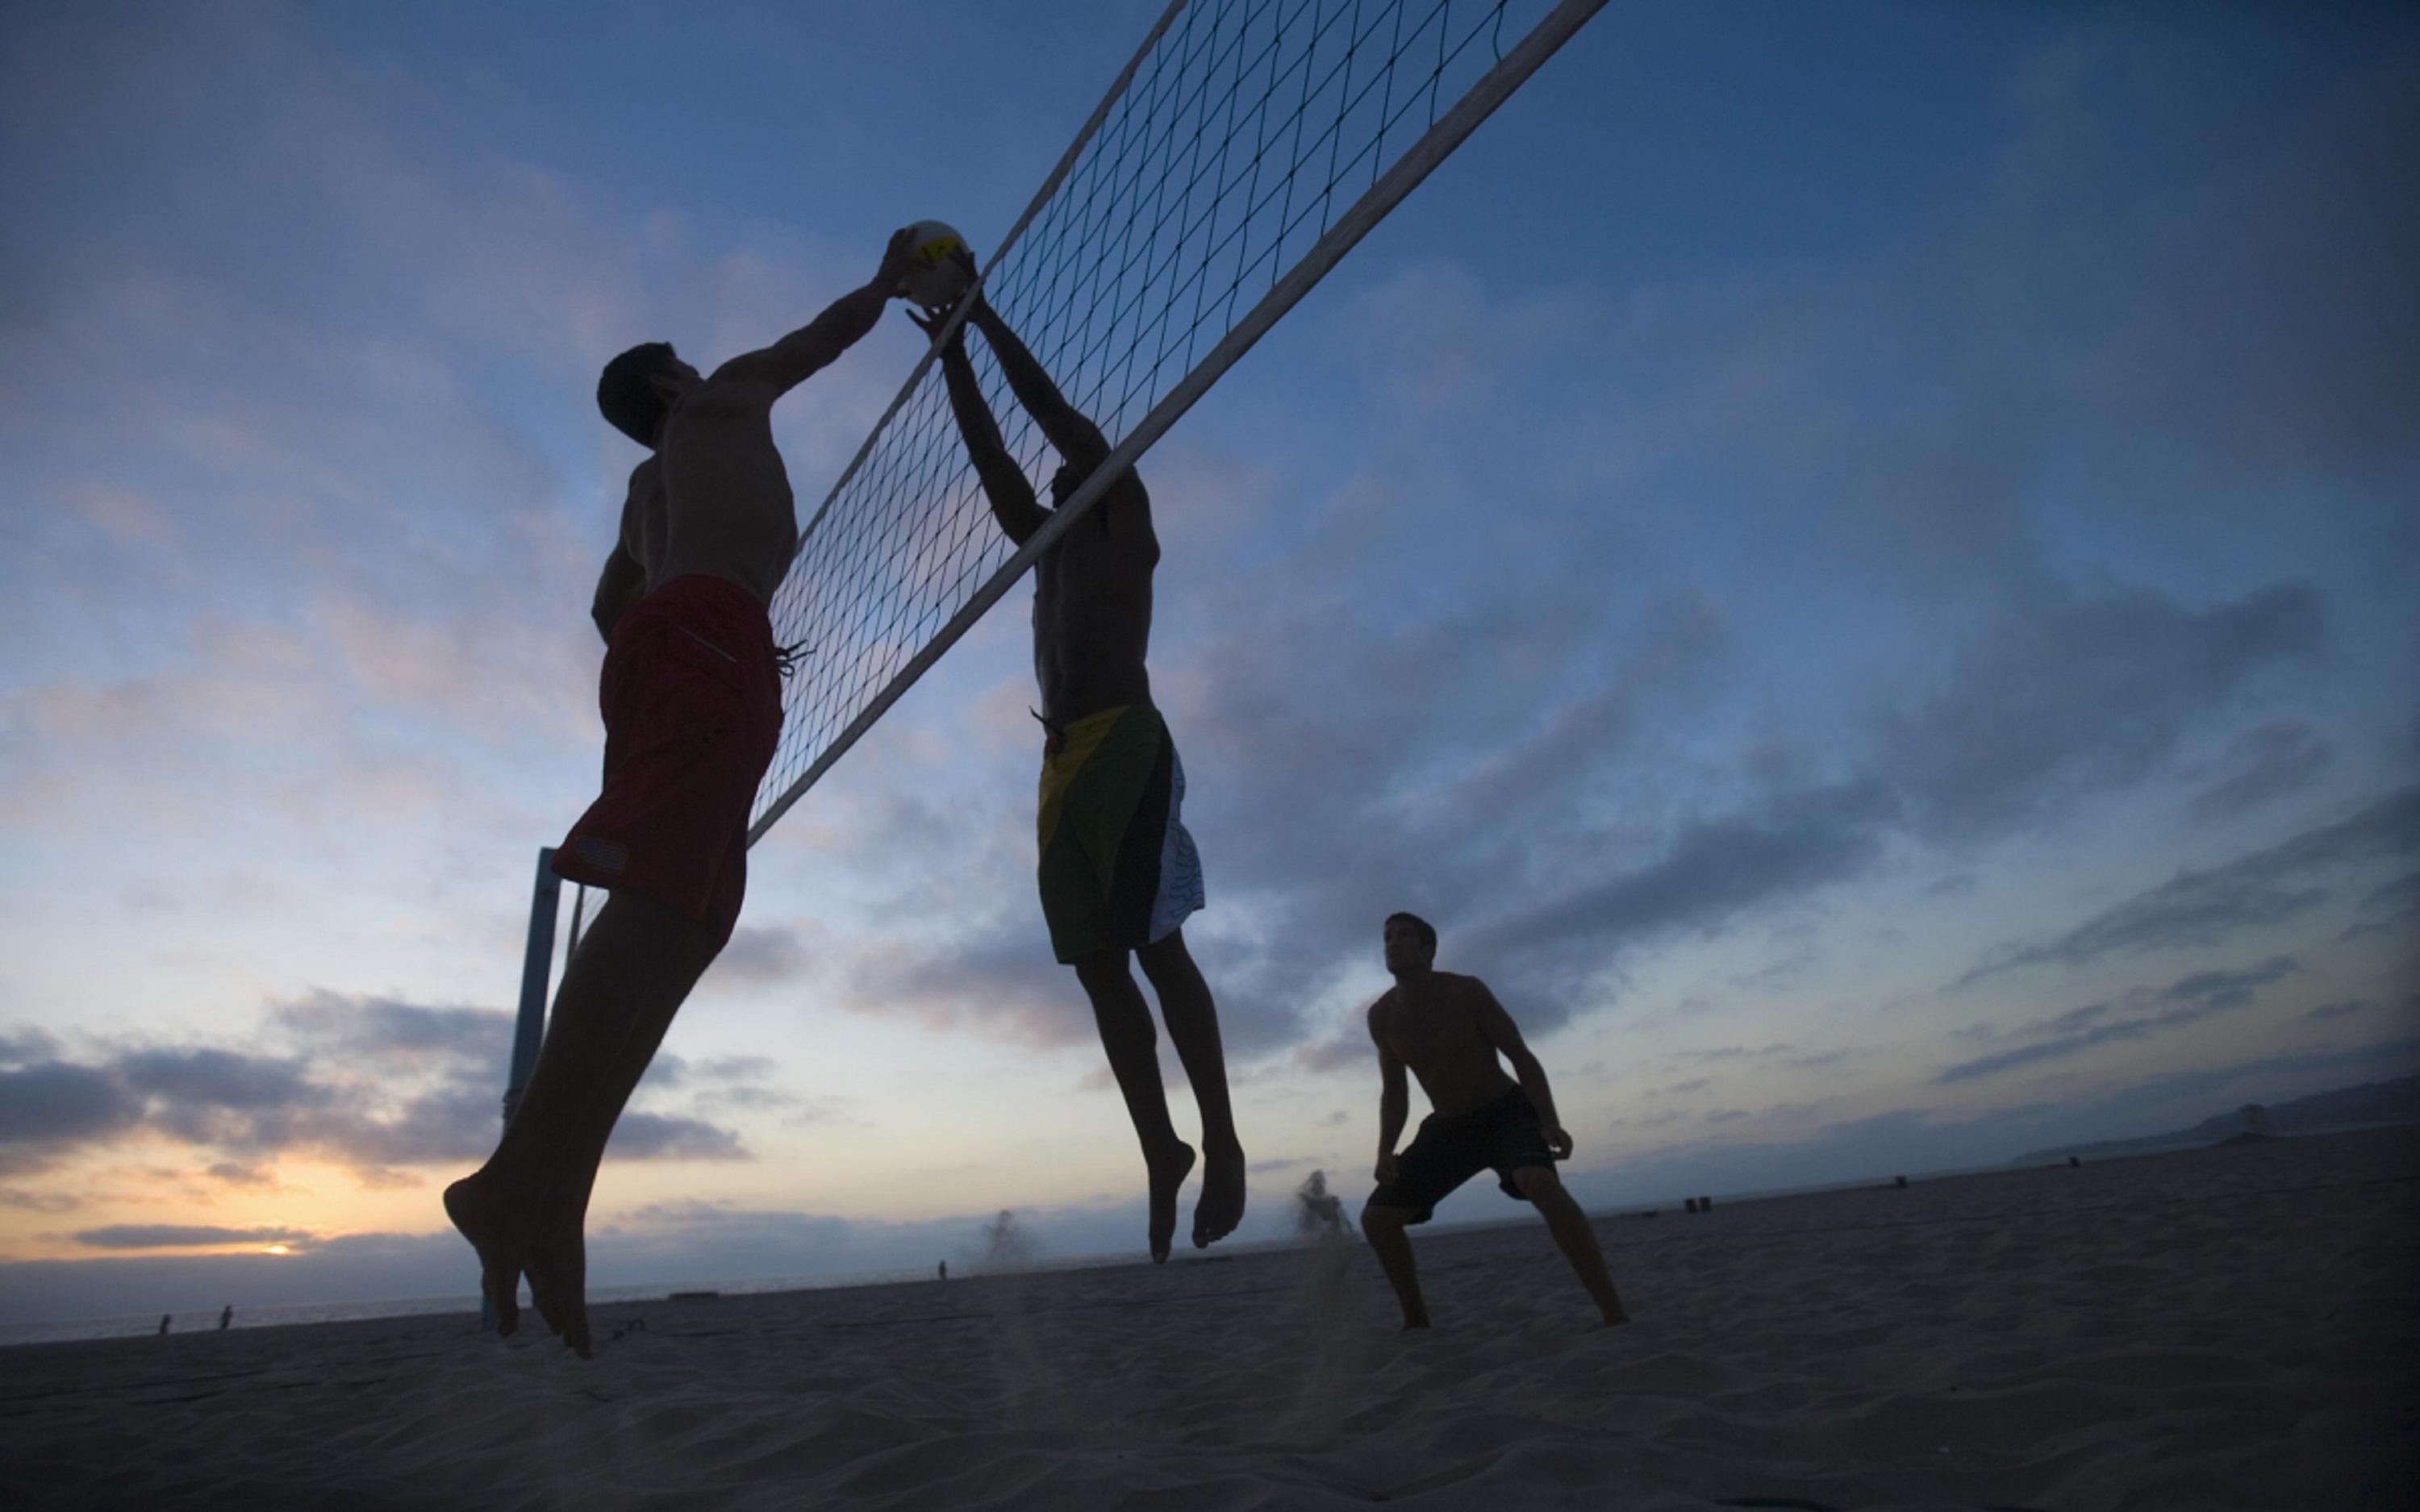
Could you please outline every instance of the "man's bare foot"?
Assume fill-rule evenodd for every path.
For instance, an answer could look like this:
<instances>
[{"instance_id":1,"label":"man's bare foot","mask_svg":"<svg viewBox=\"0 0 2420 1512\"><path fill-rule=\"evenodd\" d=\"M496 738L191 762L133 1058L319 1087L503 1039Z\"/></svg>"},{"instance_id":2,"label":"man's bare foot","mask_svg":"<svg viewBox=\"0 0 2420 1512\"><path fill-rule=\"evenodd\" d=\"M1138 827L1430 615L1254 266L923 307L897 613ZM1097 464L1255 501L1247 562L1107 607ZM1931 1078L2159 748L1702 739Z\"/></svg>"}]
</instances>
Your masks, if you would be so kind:
<instances>
[{"instance_id":1,"label":"man's bare foot","mask_svg":"<svg viewBox=\"0 0 2420 1512\"><path fill-rule=\"evenodd\" d=\"M523 1262L530 1283L533 1304L551 1329L582 1359L594 1358L584 1303L584 1238L577 1216L566 1223L551 1222L531 1239Z\"/></svg>"},{"instance_id":2,"label":"man's bare foot","mask_svg":"<svg viewBox=\"0 0 2420 1512\"><path fill-rule=\"evenodd\" d=\"M504 1210L495 1200L484 1170L452 1183L442 1195L443 1205L450 1221L473 1247L481 1266L481 1290L493 1313L499 1336L509 1336L518 1330L521 1241Z\"/></svg>"},{"instance_id":3,"label":"man's bare foot","mask_svg":"<svg viewBox=\"0 0 2420 1512\"><path fill-rule=\"evenodd\" d=\"M1245 1154L1239 1145L1231 1144L1222 1148L1212 1147L1206 1160L1203 1187L1197 1202L1192 1238L1196 1248L1203 1248L1232 1233L1239 1224L1247 1204Z\"/></svg>"},{"instance_id":4,"label":"man's bare foot","mask_svg":"<svg viewBox=\"0 0 2420 1512\"><path fill-rule=\"evenodd\" d=\"M1404 1323L1403 1332L1428 1331L1432 1328L1428 1318L1423 1315L1416 1319L1407 1318Z\"/></svg>"},{"instance_id":5,"label":"man's bare foot","mask_svg":"<svg viewBox=\"0 0 2420 1512\"><path fill-rule=\"evenodd\" d=\"M1148 1236L1151 1255L1155 1262L1166 1262L1170 1254L1176 1220L1176 1201L1184 1181L1190 1172L1197 1158L1192 1148L1179 1141L1161 1156L1146 1156L1149 1178L1149 1218Z\"/></svg>"}]
</instances>

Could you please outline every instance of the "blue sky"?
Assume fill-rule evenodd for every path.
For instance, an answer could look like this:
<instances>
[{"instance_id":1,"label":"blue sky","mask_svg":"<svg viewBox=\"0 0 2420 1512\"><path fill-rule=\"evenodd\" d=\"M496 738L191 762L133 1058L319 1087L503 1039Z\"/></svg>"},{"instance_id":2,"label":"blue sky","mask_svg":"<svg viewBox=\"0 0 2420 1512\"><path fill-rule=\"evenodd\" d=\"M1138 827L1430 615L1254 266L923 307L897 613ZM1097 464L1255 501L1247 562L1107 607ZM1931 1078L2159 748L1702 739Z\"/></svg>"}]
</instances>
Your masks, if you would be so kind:
<instances>
[{"instance_id":1,"label":"blue sky","mask_svg":"<svg viewBox=\"0 0 2420 1512\"><path fill-rule=\"evenodd\" d=\"M1459 152L1146 459L1164 539L1154 681L1185 753L1213 904L1188 932L1222 1002L1255 1187L1248 1235L1282 1232L1286 1193L1316 1167L1354 1194L1373 1154L1376 1081L1357 1014L1380 988L1377 920L1414 906L1533 1031L1579 1147L1574 1186L1600 1202L1975 1164L2407 1071L2420 1058L2420 699L2414 699L2420 420L2420 29L2390 8L1611 7ZM587 598L634 451L593 414L597 365L653 336L708 362L785 332L865 276L891 226L937 215L985 246L1003 232L1152 19L1143 6L314 8L17 8L0 24L0 1317L468 1289L434 1194L490 1143L533 856L586 802L599 746ZM1139 1164L1073 979L1050 963L1031 883L1033 726L1020 588L756 850L744 930L683 1016L618 1138L593 1219L598 1281L714 1280L925 1262L1011 1206L1063 1255L1140 1240ZM894 316L776 417L801 499L820 497L922 350ZM1511 1214L1476 1186L1445 1217Z\"/></svg>"}]
</instances>

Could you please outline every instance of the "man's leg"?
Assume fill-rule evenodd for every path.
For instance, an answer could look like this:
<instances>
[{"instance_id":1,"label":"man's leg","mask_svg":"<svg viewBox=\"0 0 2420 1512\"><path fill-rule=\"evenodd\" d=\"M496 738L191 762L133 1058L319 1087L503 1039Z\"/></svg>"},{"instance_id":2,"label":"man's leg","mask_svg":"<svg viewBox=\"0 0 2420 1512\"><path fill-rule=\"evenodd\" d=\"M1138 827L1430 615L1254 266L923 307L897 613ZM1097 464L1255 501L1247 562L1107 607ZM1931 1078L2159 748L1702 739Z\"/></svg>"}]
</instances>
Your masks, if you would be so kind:
<instances>
[{"instance_id":1,"label":"man's leg","mask_svg":"<svg viewBox=\"0 0 2420 1512\"><path fill-rule=\"evenodd\" d=\"M1512 1174L1513 1182L1543 1214L1553 1237L1600 1311L1607 1327L1629 1321L1607 1273L1592 1226L1550 1166L1517 1167Z\"/></svg>"},{"instance_id":2,"label":"man's leg","mask_svg":"<svg viewBox=\"0 0 2420 1512\"><path fill-rule=\"evenodd\" d=\"M589 1195L614 1123L677 1011L717 949L716 932L632 891L613 892L582 939L566 969L538 1060L515 1115L489 1163L445 1193L446 1211L481 1256L483 1289L497 1311L500 1332L510 1334L516 1325L518 1273L529 1271L533 1298L551 1327L584 1357L590 1352L584 1308L583 1220Z\"/></svg>"},{"instance_id":3,"label":"man's leg","mask_svg":"<svg viewBox=\"0 0 2420 1512\"><path fill-rule=\"evenodd\" d=\"M1202 1120L1204 1184L1195 1215L1193 1242L1202 1248L1232 1232L1238 1226L1247 1202L1245 1159L1233 1116L1215 1000L1178 930L1136 952L1158 996L1169 1033L1189 1080Z\"/></svg>"},{"instance_id":4,"label":"man's leg","mask_svg":"<svg viewBox=\"0 0 2420 1512\"><path fill-rule=\"evenodd\" d=\"M1178 1137L1169 1115L1156 1050L1156 1035L1149 1010L1134 981L1124 950L1109 949L1080 956L1073 964L1091 1001L1109 1062L1134 1123L1147 1164L1150 1196L1148 1238L1155 1261L1166 1260L1174 1230L1176 1196L1196 1158L1193 1149Z\"/></svg>"},{"instance_id":5,"label":"man's leg","mask_svg":"<svg viewBox=\"0 0 2420 1512\"><path fill-rule=\"evenodd\" d=\"M1417 1277L1413 1251L1404 1227L1413 1215L1410 1211L1379 1206L1373 1203L1362 1209L1361 1226L1403 1309L1405 1330L1427 1329L1430 1324Z\"/></svg>"}]
</instances>

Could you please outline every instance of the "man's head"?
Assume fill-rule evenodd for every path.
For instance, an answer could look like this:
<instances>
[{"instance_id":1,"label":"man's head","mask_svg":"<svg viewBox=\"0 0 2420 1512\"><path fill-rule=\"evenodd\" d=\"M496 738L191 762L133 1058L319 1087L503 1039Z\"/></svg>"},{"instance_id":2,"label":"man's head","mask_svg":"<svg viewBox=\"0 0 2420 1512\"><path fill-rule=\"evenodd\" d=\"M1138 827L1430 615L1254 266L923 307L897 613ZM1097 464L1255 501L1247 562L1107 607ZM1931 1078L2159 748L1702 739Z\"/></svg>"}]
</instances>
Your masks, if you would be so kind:
<instances>
[{"instance_id":1,"label":"man's head","mask_svg":"<svg viewBox=\"0 0 2420 1512\"><path fill-rule=\"evenodd\" d=\"M601 372L597 397L601 413L613 426L644 446L655 447L664 417L683 391L700 380L695 369L678 358L670 344L659 342L635 346L613 358Z\"/></svg>"},{"instance_id":2,"label":"man's head","mask_svg":"<svg viewBox=\"0 0 2420 1512\"><path fill-rule=\"evenodd\" d=\"M1388 972L1399 975L1407 969L1426 968L1433 964L1437 940L1436 932L1427 920L1407 912L1398 912L1388 916L1383 927L1384 959Z\"/></svg>"},{"instance_id":3,"label":"man's head","mask_svg":"<svg viewBox=\"0 0 2420 1512\"><path fill-rule=\"evenodd\" d=\"M1090 475L1089 470L1079 470L1074 463L1063 463L1054 473L1050 484L1053 506L1063 506L1078 490Z\"/></svg>"}]
</instances>

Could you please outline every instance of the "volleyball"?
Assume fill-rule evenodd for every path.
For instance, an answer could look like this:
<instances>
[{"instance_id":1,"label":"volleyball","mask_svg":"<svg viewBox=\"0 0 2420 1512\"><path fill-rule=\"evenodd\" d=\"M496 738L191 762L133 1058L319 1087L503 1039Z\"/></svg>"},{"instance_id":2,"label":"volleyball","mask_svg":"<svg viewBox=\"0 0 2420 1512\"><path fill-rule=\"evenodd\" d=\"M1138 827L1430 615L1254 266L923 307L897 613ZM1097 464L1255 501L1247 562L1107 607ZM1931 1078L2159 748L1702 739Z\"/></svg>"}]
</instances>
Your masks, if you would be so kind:
<instances>
[{"instance_id":1,"label":"volleyball","mask_svg":"<svg viewBox=\"0 0 2420 1512\"><path fill-rule=\"evenodd\" d=\"M911 228L912 248L908 269L902 280L902 290L911 301L925 308L943 308L953 305L964 292L969 279L965 268L956 255L967 251L967 245L960 234L944 223L929 220L917 223Z\"/></svg>"}]
</instances>

